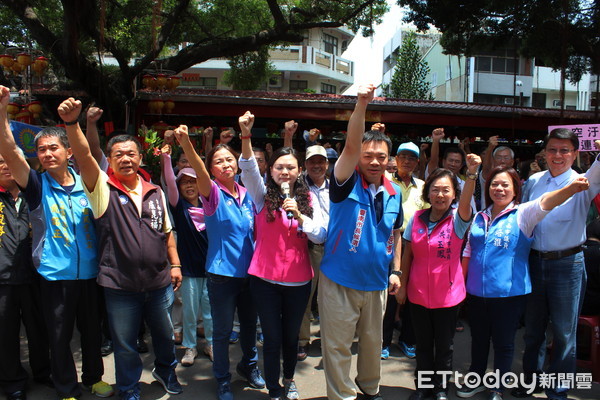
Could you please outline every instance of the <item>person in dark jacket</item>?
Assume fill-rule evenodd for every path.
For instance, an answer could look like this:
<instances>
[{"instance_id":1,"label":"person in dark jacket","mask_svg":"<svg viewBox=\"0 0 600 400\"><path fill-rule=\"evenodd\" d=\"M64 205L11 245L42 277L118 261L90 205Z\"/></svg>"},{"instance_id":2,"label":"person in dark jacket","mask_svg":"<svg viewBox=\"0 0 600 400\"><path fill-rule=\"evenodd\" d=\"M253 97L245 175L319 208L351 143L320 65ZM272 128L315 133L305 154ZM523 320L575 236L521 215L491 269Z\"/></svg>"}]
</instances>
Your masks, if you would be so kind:
<instances>
[{"instance_id":1,"label":"person in dark jacket","mask_svg":"<svg viewBox=\"0 0 600 400\"><path fill-rule=\"evenodd\" d=\"M150 327L155 357L153 376L170 395L183 392L174 370L177 364L173 336L173 329L169 313L173 303L174 292L181 284L181 268L164 195L160 188L140 178L137 173L142 159L140 143L130 136L121 135L111 138L107 146L110 175L102 171L91 153L89 145L77 122L82 106L80 101L70 98L60 104L58 111L66 126L67 133L80 168L85 191L94 215L98 237L100 271L98 275L98 284L104 287L107 312L114 349L117 386L122 400L140 400L140 379L143 366L136 345L140 323L143 319Z\"/></svg>"},{"instance_id":2,"label":"person in dark jacket","mask_svg":"<svg viewBox=\"0 0 600 400\"><path fill-rule=\"evenodd\" d=\"M0 347L3 353L0 359L0 386L4 391L8 400L24 400L26 396L25 391L28 375L21 364L20 355L20 334L21 322L25 327L28 340L29 360L35 382L51 385L50 372L49 346L41 309L39 282L32 261L31 234L27 205L4 159L0 155L0 327Z\"/></svg>"}]
</instances>

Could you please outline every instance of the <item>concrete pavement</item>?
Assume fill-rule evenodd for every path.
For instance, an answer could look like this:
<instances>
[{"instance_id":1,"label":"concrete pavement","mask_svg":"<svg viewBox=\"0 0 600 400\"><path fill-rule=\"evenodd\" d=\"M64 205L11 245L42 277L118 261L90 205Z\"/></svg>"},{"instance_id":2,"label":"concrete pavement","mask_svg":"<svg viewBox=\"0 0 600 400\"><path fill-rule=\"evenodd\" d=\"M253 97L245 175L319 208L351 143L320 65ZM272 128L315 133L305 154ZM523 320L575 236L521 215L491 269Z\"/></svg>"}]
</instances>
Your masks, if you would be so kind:
<instances>
[{"instance_id":1,"label":"concrete pavement","mask_svg":"<svg viewBox=\"0 0 600 400\"><path fill-rule=\"evenodd\" d=\"M141 381L143 400L162 400L171 398L175 400L216 400L216 385L212 375L211 362L203 355L198 358L192 367L177 366L177 373L185 392L175 397L166 394L160 385L151 376L153 357L152 352L143 355L144 369ZM393 344L390 359L382 361L381 395L387 400L406 400L414 388L413 377L415 361L403 356L397 346ZM326 400L326 387L320 352L320 338L315 338L307 359L298 363L295 378L301 399ZM232 388L236 400L244 400L257 399L268 400L267 389L257 390L245 387L245 383L235 372L235 366L241 355L239 345L230 345L231 354ZM455 335L454 370L462 372L468 372L470 353L470 336L468 324L465 324L465 331ZM54 390L37 384L31 383L28 392L28 400L52 400L56 398ZM600 400L600 384L593 384L591 389L571 390L568 397L579 400ZM103 379L111 384L115 383L113 355L104 358L105 375ZM521 372L521 359L524 329L517 333L517 348L513 371ZM486 392L474 395L473 400L484 400L488 397ZM84 393L81 400L91 400L97 398L89 393ZM79 369L81 366L81 355L78 349L75 355ZM26 360L27 347L24 338L22 344L22 351ZM458 399L453 388L448 395L451 400ZM354 356L352 371L352 379L355 375L356 361ZM177 353L179 360L183 355L184 349L178 348ZM313 324L313 334L318 334L318 324ZM506 394L504 399L513 400L512 396ZM537 394L536 398L545 398L545 395ZM356 355L356 343L352 349Z\"/></svg>"}]
</instances>

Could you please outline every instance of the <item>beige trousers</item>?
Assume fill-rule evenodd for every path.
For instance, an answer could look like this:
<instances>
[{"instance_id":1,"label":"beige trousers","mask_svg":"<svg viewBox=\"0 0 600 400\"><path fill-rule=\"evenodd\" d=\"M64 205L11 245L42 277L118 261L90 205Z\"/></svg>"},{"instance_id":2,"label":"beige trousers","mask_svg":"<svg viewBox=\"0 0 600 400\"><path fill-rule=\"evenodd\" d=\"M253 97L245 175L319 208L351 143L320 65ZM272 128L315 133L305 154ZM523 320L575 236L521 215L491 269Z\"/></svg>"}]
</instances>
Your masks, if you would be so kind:
<instances>
[{"instance_id":1,"label":"beige trousers","mask_svg":"<svg viewBox=\"0 0 600 400\"><path fill-rule=\"evenodd\" d=\"M327 385L327 396L329 400L348 400L357 398L357 389L350 377L351 359L352 355L351 348L355 334L358 336L357 376L356 381L368 396L378 394L381 374L382 325L387 297L387 291L363 291L352 289L336 284L321 273L319 279L318 299L319 305L323 361Z\"/></svg>"}]
</instances>

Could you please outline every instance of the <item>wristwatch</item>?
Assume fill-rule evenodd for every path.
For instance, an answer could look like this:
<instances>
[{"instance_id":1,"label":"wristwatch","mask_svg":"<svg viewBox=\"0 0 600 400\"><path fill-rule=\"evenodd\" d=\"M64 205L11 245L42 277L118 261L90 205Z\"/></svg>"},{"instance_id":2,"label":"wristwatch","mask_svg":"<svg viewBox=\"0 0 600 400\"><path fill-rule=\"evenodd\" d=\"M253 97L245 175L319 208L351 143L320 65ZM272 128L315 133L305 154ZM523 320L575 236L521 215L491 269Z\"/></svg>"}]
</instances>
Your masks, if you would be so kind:
<instances>
[{"instance_id":1,"label":"wristwatch","mask_svg":"<svg viewBox=\"0 0 600 400\"><path fill-rule=\"evenodd\" d=\"M392 270L391 275L395 275L399 277L399 279L402 275L402 271L400 270L398 271L393 271Z\"/></svg>"},{"instance_id":2,"label":"wristwatch","mask_svg":"<svg viewBox=\"0 0 600 400\"><path fill-rule=\"evenodd\" d=\"M466 177L469 179L474 180L476 180L478 177L478 173L467 173Z\"/></svg>"}]
</instances>

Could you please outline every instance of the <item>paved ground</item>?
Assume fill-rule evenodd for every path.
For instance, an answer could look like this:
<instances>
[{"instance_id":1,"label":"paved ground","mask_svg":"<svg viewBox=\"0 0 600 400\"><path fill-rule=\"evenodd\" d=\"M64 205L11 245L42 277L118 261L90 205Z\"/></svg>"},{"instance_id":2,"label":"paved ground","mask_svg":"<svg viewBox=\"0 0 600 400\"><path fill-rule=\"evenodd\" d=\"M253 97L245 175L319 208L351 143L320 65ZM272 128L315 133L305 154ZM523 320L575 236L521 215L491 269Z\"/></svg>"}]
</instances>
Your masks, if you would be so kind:
<instances>
[{"instance_id":1,"label":"paved ground","mask_svg":"<svg viewBox=\"0 0 600 400\"><path fill-rule=\"evenodd\" d=\"M142 378L142 399L147 400L167 399L171 397L175 400L205 399L210 400L216 399L215 394L216 386L212 377L211 362L205 357L198 358L193 366L188 368L178 365L177 371L180 381L184 388L184 393L178 396L168 396L157 382L153 382L151 374L153 357L151 352L142 356L145 366ZM393 346L391 350L391 358L382 362L382 372L381 393L386 400L407 399L414 387L412 374L415 366L415 362L403 356L397 347ZM298 363L295 379L302 399L326 399L325 379L320 354L320 340L316 338L307 359ZM470 335L467 325L465 331L455 335L454 369L463 372L468 370L470 354ZM267 390L257 390L246 388L242 379L233 372L232 388L236 400L264 399L268 400ZM28 395L29 400L50 400L56 398L54 390L33 383L29 388ZM600 399L600 384L593 384L590 390L574 390L570 392L570 398L584 400ZM104 358L105 373L104 379L111 384L115 383L113 359L112 355ZM518 334L517 344L519 345L514 365L514 371L521 371L520 363L523 329ZM231 345L232 372L236 363L240 356L239 345ZM473 397L474 400L484 400L488 397L484 392ZM83 400L96 399L91 394L86 393L82 396ZM450 390L450 400L458 399L455 395L454 390ZM80 353L76 351L75 355L80 368ZM313 324L313 333L318 335L318 326ZM180 360L184 350L178 348L177 353ZM513 399L509 394L504 397L509 400ZM546 398L542 395L535 395L539 398ZM26 344L21 347L26 352ZM353 364L353 373L355 373L355 364Z\"/></svg>"}]
</instances>

